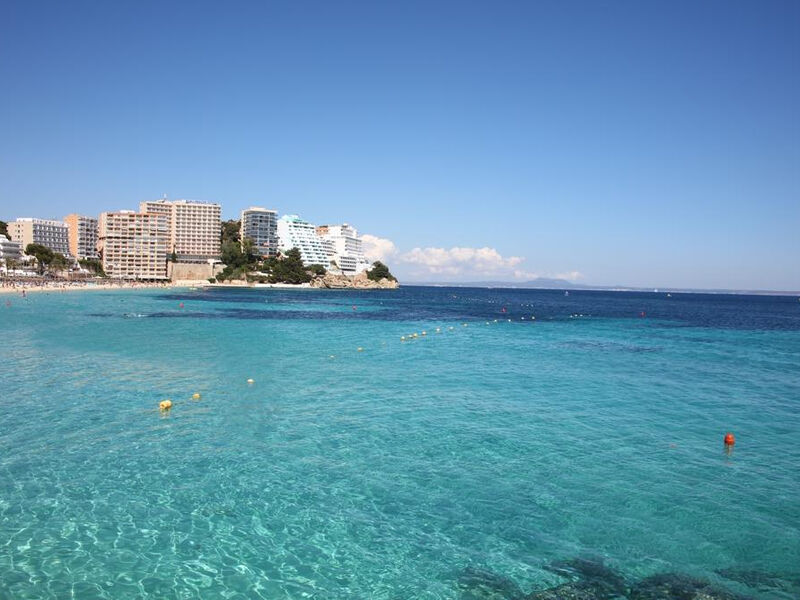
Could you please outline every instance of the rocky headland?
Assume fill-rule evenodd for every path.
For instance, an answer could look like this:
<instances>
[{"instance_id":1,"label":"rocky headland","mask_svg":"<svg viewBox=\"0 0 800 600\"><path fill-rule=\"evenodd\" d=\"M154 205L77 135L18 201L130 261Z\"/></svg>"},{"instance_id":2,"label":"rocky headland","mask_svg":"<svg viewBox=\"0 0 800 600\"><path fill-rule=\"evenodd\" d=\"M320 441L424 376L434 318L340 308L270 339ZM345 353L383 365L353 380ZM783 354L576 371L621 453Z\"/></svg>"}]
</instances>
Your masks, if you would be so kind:
<instances>
[{"instance_id":1,"label":"rocky headland","mask_svg":"<svg viewBox=\"0 0 800 600\"><path fill-rule=\"evenodd\" d=\"M313 279L310 284L310 287L324 289L395 289L399 287L399 283L395 280L384 278L377 280L370 279L365 271L353 277L327 272L326 273Z\"/></svg>"}]
</instances>

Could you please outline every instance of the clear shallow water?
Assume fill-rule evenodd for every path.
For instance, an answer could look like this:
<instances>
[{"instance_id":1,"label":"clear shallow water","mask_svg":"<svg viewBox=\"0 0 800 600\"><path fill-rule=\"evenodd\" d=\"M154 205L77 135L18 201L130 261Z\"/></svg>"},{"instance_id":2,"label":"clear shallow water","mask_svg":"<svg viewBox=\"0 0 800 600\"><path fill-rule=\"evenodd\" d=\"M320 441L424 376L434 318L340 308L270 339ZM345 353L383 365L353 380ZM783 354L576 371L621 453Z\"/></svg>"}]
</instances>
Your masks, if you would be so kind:
<instances>
[{"instance_id":1,"label":"clear shallow water","mask_svg":"<svg viewBox=\"0 0 800 600\"><path fill-rule=\"evenodd\" d=\"M601 556L631 582L654 573L676 572L699 576L755 598L797 598L800 588L800 305L796 298L571 292L429 288L406 288L393 292L252 291L36 293L0 308L4 344L0 388L0 598L68 597L473 598L479 594L464 584L465 569L479 569L510 579L527 592L564 582L547 565L577 556ZM773 583L750 587L716 573L728 569L760 572ZM738 437L732 457L722 451L722 436L729 429ZM156 408L167 397L176 405L165 417ZM399 337L424 330L429 335L403 344Z\"/></svg>"}]
</instances>

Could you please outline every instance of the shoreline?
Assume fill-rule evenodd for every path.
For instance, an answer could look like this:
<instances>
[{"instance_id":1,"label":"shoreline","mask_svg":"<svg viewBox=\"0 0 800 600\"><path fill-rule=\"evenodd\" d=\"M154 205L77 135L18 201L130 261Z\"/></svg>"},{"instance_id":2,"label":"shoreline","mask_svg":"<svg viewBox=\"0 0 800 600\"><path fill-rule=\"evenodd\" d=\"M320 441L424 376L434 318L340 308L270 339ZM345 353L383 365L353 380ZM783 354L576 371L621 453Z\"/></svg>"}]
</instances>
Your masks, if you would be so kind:
<instances>
[{"instance_id":1,"label":"shoreline","mask_svg":"<svg viewBox=\"0 0 800 600\"><path fill-rule=\"evenodd\" d=\"M185 287L191 284L181 285L176 285L171 283L163 284L150 284L142 283L132 284L110 283L101 283L49 282L45 285L37 285L21 284L4 286L0 286L0 295L9 294L35 293L48 292L64 292L106 290L151 289L168 289L178 287Z\"/></svg>"}]
</instances>

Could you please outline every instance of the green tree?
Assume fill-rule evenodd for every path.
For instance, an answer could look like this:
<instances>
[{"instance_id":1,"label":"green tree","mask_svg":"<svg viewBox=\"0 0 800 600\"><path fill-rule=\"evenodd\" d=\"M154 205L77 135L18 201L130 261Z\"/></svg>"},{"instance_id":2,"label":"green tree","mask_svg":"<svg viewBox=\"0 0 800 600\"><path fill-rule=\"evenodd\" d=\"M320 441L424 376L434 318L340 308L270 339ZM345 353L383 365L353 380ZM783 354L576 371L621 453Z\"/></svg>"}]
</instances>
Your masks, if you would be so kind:
<instances>
[{"instance_id":1,"label":"green tree","mask_svg":"<svg viewBox=\"0 0 800 600\"><path fill-rule=\"evenodd\" d=\"M7 223L3 221L0 221L0 235L4 236L8 239L10 239L7 228Z\"/></svg>"},{"instance_id":2,"label":"green tree","mask_svg":"<svg viewBox=\"0 0 800 600\"><path fill-rule=\"evenodd\" d=\"M54 257L54 253L51 249L39 244L32 244L34 243L26 245L25 252L28 256L33 256L36 260L40 276L44 274L47 268L53 261Z\"/></svg>"},{"instance_id":3,"label":"green tree","mask_svg":"<svg viewBox=\"0 0 800 600\"><path fill-rule=\"evenodd\" d=\"M50 265L54 270L59 271L64 270L69 268L71 263L63 254L54 252L52 261L51 261Z\"/></svg>"},{"instance_id":4,"label":"green tree","mask_svg":"<svg viewBox=\"0 0 800 600\"><path fill-rule=\"evenodd\" d=\"M396 279L390 272L388 268L385 264L380 261L375 261L371 269L367 273L367 278L374 281L378 281L385 278L391 281L396 281Z\"/></svg>"},{"instance_id":5,"label":"green tree","mask_svg":"<svg viewBox=\"0 0 800 600\"><path fill-rule=\"evenodd\" d=\"M300 284L310 282L314 276L311 272L316 272L316 268L323 268L318 265L310 267L305 267L303 263L301 253L298 248L293 248L285 252L284 256L277 258L270 258L264 261L264 270L270 273L269 281L272 283L281 283Z\"/></svg>"},{"instance_id":6,"label":"green tree","mask_svg":"<svg viewBox=\"0 0 800 600\"><path fill-rule=\"evenodd\" d=\"M106 275L102 267L102 262L98 259L80 259L79 264L85 269L94 273L96 276L105 277Z\"/></svg>"},{"instance_id":7,"label":"green tree","mask_svg":"<svg viewBox=\"0 0 800 600\"><path fill-rule=\"evenodd\" d=\"M324 276L327 272L324 266L317 264L313 264L306 268L313 276Z\"/></svg>"},{"instance_id":8,"label":"green tree","mask_svg":"<svg viewBox=\"0 0 800 600\"><path fill-rule=\"evenodd\" d=\"M240 220L229 220L222 223L221 230L221 242L224 243L228 241L240 242Z\"/></svg>"}]
</instances>

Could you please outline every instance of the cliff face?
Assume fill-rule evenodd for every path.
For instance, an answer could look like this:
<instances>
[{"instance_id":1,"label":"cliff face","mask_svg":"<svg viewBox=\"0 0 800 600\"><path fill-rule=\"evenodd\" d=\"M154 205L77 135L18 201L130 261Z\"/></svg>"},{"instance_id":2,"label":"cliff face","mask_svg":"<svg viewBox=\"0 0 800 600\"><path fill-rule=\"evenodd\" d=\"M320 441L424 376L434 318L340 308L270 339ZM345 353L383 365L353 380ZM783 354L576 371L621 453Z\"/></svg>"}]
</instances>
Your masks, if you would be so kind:
<instances>
[{"instance_id":1,"label":"cliff face","mask_svg":"<svg viewBox=\"0 0 800 600\"><path fill-rule=\"evenodd\" d=\"M310 286L314 288L339 289L394 289L399 287L398 282L389 280L385 278L378 281L373 281L368 278L365 271L351 278L342 274L327 273L323 276L318 277L311 281Z\"/></svg>"}]
</instances>

